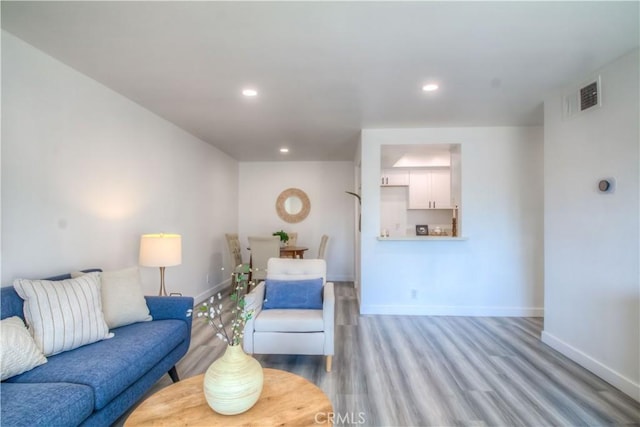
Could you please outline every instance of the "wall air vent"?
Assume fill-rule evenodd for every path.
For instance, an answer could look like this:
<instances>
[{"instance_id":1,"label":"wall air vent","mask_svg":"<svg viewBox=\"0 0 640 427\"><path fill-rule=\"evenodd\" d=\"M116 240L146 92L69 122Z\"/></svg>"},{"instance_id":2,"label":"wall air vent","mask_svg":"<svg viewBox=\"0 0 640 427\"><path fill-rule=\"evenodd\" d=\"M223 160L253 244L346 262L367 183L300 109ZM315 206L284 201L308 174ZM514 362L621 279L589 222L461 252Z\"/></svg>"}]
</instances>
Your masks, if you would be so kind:
<instances>
[{"instance_id":1,"label":"wall air vent","mask_svg":"<svg viewBox=\"0 0 640 427\"><path fill-rule=\"evenodd\" d=\"M580 110L583 111L587 109L598 105L598 87L597 80L580 89Z\"/></svg>"},{"instance_id":2,"label":"wall air vent","mask_svg":"<svg viewBox=\"0 0 640 427\"><path fill-rule=\"evenodd\" d=\"M563 103L563 116L567 118L596 107L601 107L601 80L599 75L598 77L585 83L575 90L564 96Z\"/></svg>"}]
</instances>

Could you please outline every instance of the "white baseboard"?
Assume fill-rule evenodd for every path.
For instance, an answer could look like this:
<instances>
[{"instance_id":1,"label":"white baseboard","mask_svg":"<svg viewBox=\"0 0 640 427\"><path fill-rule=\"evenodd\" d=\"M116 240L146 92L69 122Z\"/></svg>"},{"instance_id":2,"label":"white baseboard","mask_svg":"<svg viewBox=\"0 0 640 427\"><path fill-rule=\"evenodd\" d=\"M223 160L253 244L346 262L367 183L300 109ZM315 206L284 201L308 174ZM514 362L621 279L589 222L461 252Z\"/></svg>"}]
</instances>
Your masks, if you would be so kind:
<instances>
[{"instance_id":1,"label":"white baseboard","mask_svg":"<svg viewBox=\"0 0 640 427\"><path fill-rule=\"evenodd\" d=\"M542 335L542 342L548 345L562 354L609 383L637 401L640 401L640 384L636 383L632 380L624 376L576 348L547 332L543 330Z\"/></svg>"},{"instance_id":2,"label":"white baseboard","mask_svg":"<svg viewBox=\"0 0 640 427\"><path fill-rule=\"evenodd\" d=\"M194 297L194 305L197 305L204 301L212 295L220 291L226 287L230 285L231 277L222 282L217 284L201 293L195 296Z\"/></svg>"},{"instance_id":3,"label":"white baseboard","mask_svg":"<svg viewBox=\"0 0 640 427\"><path fill-rule=\"evenodd\" d=\"M541 307L488 307L466 306L439 306L417 305L365 305L360 305L360 314L384 314L397 315L420 316L466 316L489 317L544 317L544 309Z\"/></svg>"},{"instance_id":4,"label":"white baseboard","mask_svg":"<svg viewBox=\"0 0 640 427\"><path fill-rule=\"evenodd\" d=\"M353 282L354 280L353 276L339 275L337 276L329 276L327 277L327 281L332 282L342 282L344 281Z\"/></svg>"},{"instance_id":5,"label":"white baseboard","mask_svg":"<svg viewBox=\"0 0 640 427\"><path fill-rule=\"evenodd\" d=\"M544 313L544 309L540 307L503 307L481 306L434 306L412 305L361 305L361 314L366 315L420 315L443 316L466 316L489 317L543 317Z\"/></svg>"}]
</instances>

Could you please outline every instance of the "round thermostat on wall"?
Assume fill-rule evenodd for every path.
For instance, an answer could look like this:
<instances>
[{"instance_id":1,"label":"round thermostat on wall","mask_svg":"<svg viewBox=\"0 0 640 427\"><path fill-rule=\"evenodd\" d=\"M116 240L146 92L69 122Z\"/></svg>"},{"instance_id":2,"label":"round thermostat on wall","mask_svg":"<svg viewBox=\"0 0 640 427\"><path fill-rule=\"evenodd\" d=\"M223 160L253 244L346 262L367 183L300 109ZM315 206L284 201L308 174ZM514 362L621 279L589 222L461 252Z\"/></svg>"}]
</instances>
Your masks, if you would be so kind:
<instances>
[{"instance_id":1,"label":"round thermostat on wall","mask_svg":"<svg viewBox=\"0 0 640 427\"><path fill-rule=\"evenodd\" d=\"M613 193L615 189L615 179L613 178L605 178L598 181L598 190L603 193Z\"/></svg>"}]
</instances>

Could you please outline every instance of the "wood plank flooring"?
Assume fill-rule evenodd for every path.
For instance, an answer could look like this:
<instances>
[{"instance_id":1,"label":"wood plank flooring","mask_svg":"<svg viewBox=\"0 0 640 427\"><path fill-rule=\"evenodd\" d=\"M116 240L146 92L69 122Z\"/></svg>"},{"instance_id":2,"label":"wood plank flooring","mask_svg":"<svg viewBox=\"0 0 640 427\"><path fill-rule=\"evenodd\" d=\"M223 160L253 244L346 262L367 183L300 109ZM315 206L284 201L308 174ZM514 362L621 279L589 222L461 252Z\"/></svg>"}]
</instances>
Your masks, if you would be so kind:
<instances>
[{"instance_id":1,"label":"wood plank flooring","mask_svg":"<svg viewBox=\"0 0 640 427\"><path fill-rule=\"evenodd\" d=\"M264 367L281 369L301 375L318 385L330 398L334 407L336 425L359 426L640 426L640 404L544 344L539 340L543 323L542 318L499 318L400 316L359 316L354 288L351 282L336 282L336 350L331 373L324 372L324 359L319 356L255 355ZM222 354L224 347L204 321L195 318L190 350L177 367L182 379L203 373L210 364ZM170 379L165 375L147 395L171 384ZM123 416L115 425L121 425L127 416Z\"/></svg>"}]
</instances>

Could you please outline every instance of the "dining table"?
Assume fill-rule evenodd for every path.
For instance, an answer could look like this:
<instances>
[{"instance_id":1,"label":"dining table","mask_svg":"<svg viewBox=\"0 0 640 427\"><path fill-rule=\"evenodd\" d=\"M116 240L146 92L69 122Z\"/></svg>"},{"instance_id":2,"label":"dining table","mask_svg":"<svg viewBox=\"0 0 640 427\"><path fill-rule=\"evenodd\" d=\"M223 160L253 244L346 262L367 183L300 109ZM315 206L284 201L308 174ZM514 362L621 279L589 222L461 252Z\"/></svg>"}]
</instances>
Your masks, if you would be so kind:
<instances>
[{"instance_id":1,"label":"dining table","mask_svg":"<svg viewBox=\"0 0 640 427\"><path fill-rule=\"evenodd\" d=\"M304 253L309 248L300 246L284 246L280 248L280 258L295 258L304 259Z\"/></svg>"}]
</instances>

